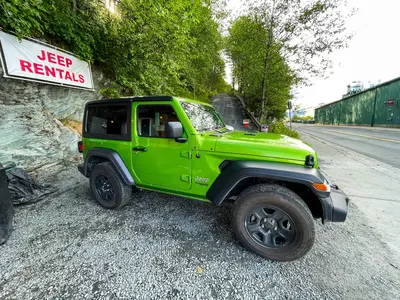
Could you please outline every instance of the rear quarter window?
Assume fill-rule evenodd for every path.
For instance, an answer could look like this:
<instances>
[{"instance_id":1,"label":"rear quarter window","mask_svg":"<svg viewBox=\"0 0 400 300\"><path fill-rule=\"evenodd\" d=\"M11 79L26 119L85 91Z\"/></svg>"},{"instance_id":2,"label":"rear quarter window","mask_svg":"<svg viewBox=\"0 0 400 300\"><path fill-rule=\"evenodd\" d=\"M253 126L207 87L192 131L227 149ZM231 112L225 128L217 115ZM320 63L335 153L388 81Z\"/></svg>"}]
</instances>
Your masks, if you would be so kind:
<instances>
[{"instance_id":1,"label":"rear quarter window","mask_svg":"<svg viewBox=\"0 0 400 300\"><path fill-rule=\"evenodd\" d=\"M117 105L108 105L88 106L85 116L85 120L83 134L84 137L99 138L104 139L127 140L131 140L131 118L130 105L121 104L121 105L115 104Z\"/></svg>"}]
</instances>

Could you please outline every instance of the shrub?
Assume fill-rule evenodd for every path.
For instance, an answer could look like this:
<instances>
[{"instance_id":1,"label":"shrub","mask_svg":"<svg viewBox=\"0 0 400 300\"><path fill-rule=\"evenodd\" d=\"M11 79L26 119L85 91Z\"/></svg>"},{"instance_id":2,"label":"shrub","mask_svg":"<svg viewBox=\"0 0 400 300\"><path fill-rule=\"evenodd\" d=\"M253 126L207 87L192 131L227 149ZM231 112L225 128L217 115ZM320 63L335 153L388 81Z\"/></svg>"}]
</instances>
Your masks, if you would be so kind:
<instances>
[{"instance_id":1,"label":"shrub","mask_svg":"<svg viewBox=\"0 0 400 300\"><path fill-rule=\"evenodd\" d=\"M296 130L288 128L282 121L276 121L270 124L269 123L268 131L269 133L273 133L285 135L293 138L300 139L300 135L299 134Z\"/></svg>"}]
</instances>

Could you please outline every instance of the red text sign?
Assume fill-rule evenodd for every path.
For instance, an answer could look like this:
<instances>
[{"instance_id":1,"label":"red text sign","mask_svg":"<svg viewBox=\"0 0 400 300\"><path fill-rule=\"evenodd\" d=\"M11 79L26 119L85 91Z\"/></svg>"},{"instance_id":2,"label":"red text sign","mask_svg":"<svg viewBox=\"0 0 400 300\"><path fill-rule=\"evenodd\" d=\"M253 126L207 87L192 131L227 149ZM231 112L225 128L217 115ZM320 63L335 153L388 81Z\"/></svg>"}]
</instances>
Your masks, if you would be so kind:
<instances>
[{"instance_id":1,"label":"red text sign","mask_svg":"<svg viewBox=\"0 0 400 300\"><path fill-rule=\"evenodd\" d=\"M395 100L387 100L385 103L386 105L391 106L395 105Z\"/></svg>"},{"instance_id":2,"label":"red text sign","mask_svg":"<svg viewBox=\"0 0 400 300\"><path fill-rule=\"evenodd\" d=\"M20 79L25 79L49 82L56 84L73 86L82 88L93 89L92 77L88 63L77 58L65 52L55 49L42 44L23 39L20 41L14 36L0 31L0 40L3 52L4 62L5 76Z\"/></svg>"}]
</instances>

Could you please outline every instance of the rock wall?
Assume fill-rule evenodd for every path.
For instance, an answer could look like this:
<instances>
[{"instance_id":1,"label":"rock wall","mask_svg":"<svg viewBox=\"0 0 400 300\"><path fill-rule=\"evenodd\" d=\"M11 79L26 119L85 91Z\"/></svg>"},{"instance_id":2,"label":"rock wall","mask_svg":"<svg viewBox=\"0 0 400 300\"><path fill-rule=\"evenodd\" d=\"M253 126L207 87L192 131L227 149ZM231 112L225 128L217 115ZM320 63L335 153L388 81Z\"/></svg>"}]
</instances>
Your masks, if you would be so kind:
<instances>
[{"instance_id":1,"label":"rock wall","mask_svg":"<svg viewBox=\"0 0 400 300\"><path fill-rule=\"evenodd\" d=\"M28 168L33 168L53 162L77 154L77 143L79 136L62 124L59 120L64 119L82 120L83 109L86 102L92 100L101 98L99 90L109 83L99 70L92 68L95 91L88 91L20 80L4 78L3 71L0 65L0 162L13 161L19 165Z\"/></svg>"},{"instance_id":2,"label":"rock wall","mask_svg":"<svg viewBox=\"0 0 400 300\"><path fill-rule=\"evenodd\" d=\"M232 126L236 130L246 131L253 132L258 132L257 127L246 113L239 99L235 96L230 95L224 93L215 95L211 100L211 103L218 113L222 118L226 124ZM243 119L249 119L249 127L244 129L243 123Z\"/></svg>"}]
</instances>

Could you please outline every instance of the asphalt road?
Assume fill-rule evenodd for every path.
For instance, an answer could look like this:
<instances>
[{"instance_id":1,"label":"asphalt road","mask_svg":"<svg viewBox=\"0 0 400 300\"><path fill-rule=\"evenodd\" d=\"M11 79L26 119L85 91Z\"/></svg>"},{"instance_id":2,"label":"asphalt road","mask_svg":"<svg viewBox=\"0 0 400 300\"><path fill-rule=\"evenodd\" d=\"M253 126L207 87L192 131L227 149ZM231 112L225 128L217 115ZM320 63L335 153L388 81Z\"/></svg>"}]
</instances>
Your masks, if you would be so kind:
<instances>
[{"instance_id":1,"label":"asphalt road","mask_svg":"<svg viewBox=\"0 0 400 300\"><path fill-rule=\"evenodd\" d=\"M293 126L301 132L305 132L310 135L326 140L354 151L382 162L386 163L395 167L400 168L400 129L367 128L338 126L324 126L300 124L294 123Z\"/></svg>"},{"instance_id":2,"label":"asphalt road","mask_svg":"<svg viewBox=\"0 0 400 300\"><path fill-rule=\"evenodd\" d=\"M369 220L369 226L382 236L382 242L391 248L400 258L400 134L400 130L393 129L326 126L299 124L294 124L295 128L300 132L301 138L312 146L319 153L320 163L320 168L328 174L350 197L352 201L357 207Z\"/></svg>"}]
</instances>

